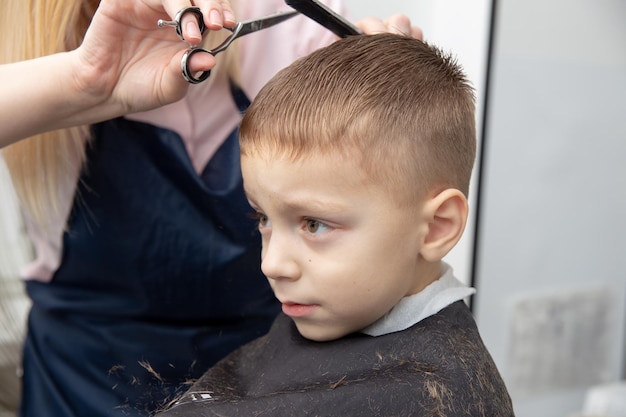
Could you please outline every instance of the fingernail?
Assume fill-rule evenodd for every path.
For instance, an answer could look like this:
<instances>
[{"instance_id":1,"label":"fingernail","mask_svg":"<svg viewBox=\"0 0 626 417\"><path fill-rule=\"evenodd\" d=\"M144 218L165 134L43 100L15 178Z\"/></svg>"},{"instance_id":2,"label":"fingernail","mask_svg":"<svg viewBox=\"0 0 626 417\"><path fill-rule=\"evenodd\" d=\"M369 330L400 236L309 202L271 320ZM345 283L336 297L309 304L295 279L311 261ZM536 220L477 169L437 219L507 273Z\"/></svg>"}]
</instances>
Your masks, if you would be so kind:
<instances>
[{"instance_id":1,"label":"fingernail","mask_svg":"<svg viewBox=\"0 0 626 417\"><path fill-rule=\"evenodd\" d=\"M220 14L217 10L212 10L210 13L210 22L214 25L222 27L222 18Z\"/></svg>"},{"instance_id":2,"label":"fingernail","mask_svg":"<svg viewBox=\"0 0 626 417\"><path fill-rule=\"evenodd\" d=\"M225 10L224 13L224 18L225 22L232 23L236 23L236 21L235 17L233 13L227 10Z\"/></svg>"},{"instance_id":3,"label":"fingernail","mask_svg":"<svg viewBox=\"0 0 626 417\"><path fill-rule=\"evenodd\" d=\"M186 28L187 38L192 39L201 39L201 33L198 27L196 22L192 21L190 21L186 24Z\"/></svg>"}]
</instances>

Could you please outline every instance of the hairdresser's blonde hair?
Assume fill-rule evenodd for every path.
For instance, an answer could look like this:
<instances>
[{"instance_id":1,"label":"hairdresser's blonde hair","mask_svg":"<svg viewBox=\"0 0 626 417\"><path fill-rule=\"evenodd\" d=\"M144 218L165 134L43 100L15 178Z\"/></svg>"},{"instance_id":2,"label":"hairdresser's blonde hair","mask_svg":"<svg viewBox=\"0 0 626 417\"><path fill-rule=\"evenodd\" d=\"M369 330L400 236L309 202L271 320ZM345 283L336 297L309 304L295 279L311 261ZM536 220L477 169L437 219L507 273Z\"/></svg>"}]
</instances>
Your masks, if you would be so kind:
<instances>
[{"instance_id":1,"label":"hairdresser's blonde hair","mask_svg":"<svg viewBox=\"0 0 626 417\"><path fill-rule=\"evenodd\" d=\"M73 128L44 133L22 141L3 149L3 154L18 197L25 211L45 229L49 226L48 221L54 213L59 213L59 205L57 193L58 185L75 172L68 163L77 157L81 162L84 158L86 140L88 136L88 126L81 126ZM0 13L3 19L1 23L3 41L0 62L5 63L29 59L76 48L80 44L83 35L98 4L97 0L84 1L66 0L8 0L2 2Z\"/></svg>"},{"instance_id":2,"label":"hairdresser's blonde hair","mask_svg":"<svg viewBox=\"0 0 626 417\"><path fill-rule=\"evenodd\" d=\"M60 207L58 193L59 186L74 178L76 171L85 161L86 149L89 139L89 126L80 126L44 133L18 142L2 150L8 168L19 200L25 213L46 231L51 226L50 222L59 215ZM74 49L79 46L100 0L1 0L0 5L0 37L2 44L0 51L0 63L6 63L29 59ZM236 66L233 57L237 55L236 48L229 48L228 53L220 56L222 63L213 71L228 70L232 77L237 81ZM206 43L217 44L221 33L212 32L206 39ZM80 166L76 166L72 161L78 161Z\"/></svg>"},{"instance_id":3,"label":"hairdresser's blonde hair","mask_svg":"<svg viewBox=\"0 0 626 417\"><path fill-rule=\"evenodd\" d=\"M317 51L293 64L279 73L259 93L245 115L240 128L241 155L254 155L257 151L270 156L276 154L297 160L311 154L333 154L355 161L368 176L390 190L401 204L418 202L425 194L439 192L446 188L456 188L467 194L476 151L474 92L461 69L450 56L418 40L390 34L349 37Z\"/></svg>"}]
</instances>

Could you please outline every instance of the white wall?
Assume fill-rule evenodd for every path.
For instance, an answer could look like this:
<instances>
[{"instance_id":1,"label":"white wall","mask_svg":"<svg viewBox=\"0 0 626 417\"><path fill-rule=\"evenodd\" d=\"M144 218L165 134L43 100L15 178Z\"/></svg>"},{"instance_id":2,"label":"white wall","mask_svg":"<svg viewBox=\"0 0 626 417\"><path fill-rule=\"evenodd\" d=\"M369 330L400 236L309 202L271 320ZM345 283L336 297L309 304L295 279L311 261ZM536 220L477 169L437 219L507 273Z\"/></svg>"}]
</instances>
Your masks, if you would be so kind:
<instances>
[{"instance_id":1,"label":"white wall","mask_svg":"<svg viewBox=\"0 0 626 417\"><path fill-rule=\"evenodd\" d=\"M20 384L17 375L17 368L21 362L21 349L22 339L25 332L26 316L30 303L26 296L22 282L18 277L19 266L24 264L32 255L30 245L21 226L16 199L2 155L0 153L0 416L11 416L19 401Z\"/></svg>"},{"instance_id":2,"label":"white wall","mask_svg":"<svg viewBox=\"0 0 626 417\"><path fill-rule=\"evenodd\" d=\"M481 219L478 229L478 291L475 311L482 334L511 391L518 417L564 417L581 410L585 389L590 385L623 378L626 276L626 2L611 0L500 0L496 9L496 41L487 113L484 184L481 190Z\"/></svg>"},{"instance_id":3,"label":"white wall","mask_svg":"<svg viewBox=\"0 0 626 417\"><path fill-rule=\"evenodd\" d=\"M384 18L396 13L401 13L409 16L414 24L422 28L425 40L455 55L477 91L477 118L480 138L484 92L491 4L489 0L388 0L384 2L377 0L344 0L349 9L349 16L353 21L370 16L376 16ZM454 250L446 257L446 261L452 264L459 279L466 283L470 283L473 254L474 226L473 210L464 236ZM470 210L476 207L476 174L470 197Z\"/></svg>"}]
</instances>

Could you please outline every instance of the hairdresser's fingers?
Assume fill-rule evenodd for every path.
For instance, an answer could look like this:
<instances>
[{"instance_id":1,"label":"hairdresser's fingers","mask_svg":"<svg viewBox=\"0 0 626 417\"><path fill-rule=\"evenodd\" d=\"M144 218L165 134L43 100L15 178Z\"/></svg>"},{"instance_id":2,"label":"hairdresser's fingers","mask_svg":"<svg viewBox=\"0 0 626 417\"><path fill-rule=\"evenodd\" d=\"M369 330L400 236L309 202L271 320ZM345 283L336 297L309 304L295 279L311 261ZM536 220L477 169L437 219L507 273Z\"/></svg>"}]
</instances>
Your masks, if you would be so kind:
<instances>
[{"instance_id":1,"label":"hairdresser's fingers","mask_svg":"<svg viewBox=\"0 0 626 417\"><path fill-rule=\"evenodd\" d=\"M406 15L396 14L383 21L382 19L374 17L369 17L357 22L357 26L367 34L388 33L392 33L415 37L416 38L421 40L423 36L421 29L411 25L410 19Z\"/></svg>"},{"instance_id":2,"label":"hairdresser's fingers","mask_svg":"<svg viewBox=\"0 0 626 417\"><path fill-rule=\"evenodd\" d=\"M229 0L196 0L195 3L201 10L204 16L207 27L212 30L218 30L224 27L230 28L234 26L236 22L233 9Z\"/></svg>"},{"instance_id":3,"label":"hairdresser's fingers","mask_svg":"<svg viewBox=\"0 0 626 417\"><path fill-rule=\"evenodd\" d=\"M411 35L412 37L423 41L423 32L421 28L416 26L411 26Z\"/></svg>"},{"instance_id":4,"label":"hairdresser's fingers","mask_svg":"<svg viewBox=\"0 0 626 417\"><path fill-rule=\"evenodd\" d=\"M204 72L211 70L215 66L216 62L215 57L209 53L201 51L192 55L189 59L188 65L189 71L197 77L197 73Z\"/></svg>"},{"instance_id":5,"label":"hairdresser's fingers","mask_svg":"<svg viewBox=\"0 0 626 417\"><path fill-rule=\"evenodd\" d=\"M368 17L357 22L356 23L357 27L358 27L366 34L374 34L387 32L386 27L384 23L381 19L374 17Z\"/></svg>"},{"instance_id":6,"label":"hairdresser's fingers","mask_svg":"<svg viewBox=\"0 0 626 417\"><path fill-rule=\"evenodd\" d=\"M423 36L421 29L417 27L411 25L411 22L408 16L401 14L396 14L391 16L387 19L384 22L388 32L413 37L421 40Z\"/></svg>"},{"instance_id":7,"label":"hairdresser's fingers","mask_svg":"<svg viewBox=\"0 0 626 417\"><path fill-rule=\"evenodd\" d=\"M219 30L225 27L232 27L235 23L235 18L233 10L228 0L197 0L193 2L185 0L162 0L162 6L171 19L175 18L179 11L189 7L199 7L203 17L205 26L210 30ZM202 40L202 35L197 15L193 13L185 13L182 17L181 22L182 34L186 42L195 45L199 44Z\"/></svg>"},{"instance_id":8,"label":"hairdresser's fingers","mask_svg":"<svg viewBox=\"0 0 626 417\"><path fill-rule=\"evenodd\" d=\"M181 26L183 39L189 44L196 45L200 43L202 39L202 35L197 15L191 12L183 14L181 21ZM156 2L160 3L162 1L162 6L172 22L181 10L194 6L191 1L187 0L161 0Z\"/></svg>"},{"instance_id":9,"label":"hairdresser's fingers","mask_svg":"<svg viewBox=\"0 0 626 417\"><path fill-rule=\"evenodd\" d=\"M390 33L409 36L411 29L410 19L406 16L401 14L396 14L391 16L384 21L385 26L388 32Z\"/></svg>"}]
</instances>

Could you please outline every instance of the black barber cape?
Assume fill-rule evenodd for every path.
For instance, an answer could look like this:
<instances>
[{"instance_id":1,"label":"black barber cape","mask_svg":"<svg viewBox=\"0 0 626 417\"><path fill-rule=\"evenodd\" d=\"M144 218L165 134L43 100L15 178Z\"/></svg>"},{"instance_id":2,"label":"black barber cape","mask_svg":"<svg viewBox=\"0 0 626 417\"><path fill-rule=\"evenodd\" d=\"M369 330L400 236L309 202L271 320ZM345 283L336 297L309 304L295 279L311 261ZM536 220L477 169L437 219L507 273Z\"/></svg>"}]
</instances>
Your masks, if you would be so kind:
<instances>
[{"instance_id":1,"label":"black barber cape","mask_svg":"<svg viewBox=\"0 0 626 417\"><path fill-rule=\"evenodd\" d=\"M242 347L208 370L191 388L188 392L158 417L199 416L269 416L278 417L313 416L430 416L455 417L460 416L509 417L514 415L510 398L502 379L480 337L470 311L461 300L406 330L377 337L355 334L330 342L313 342L300 335L291 319L283 315L279 316L268 334Z\"/></svg>"}]
</instances>

